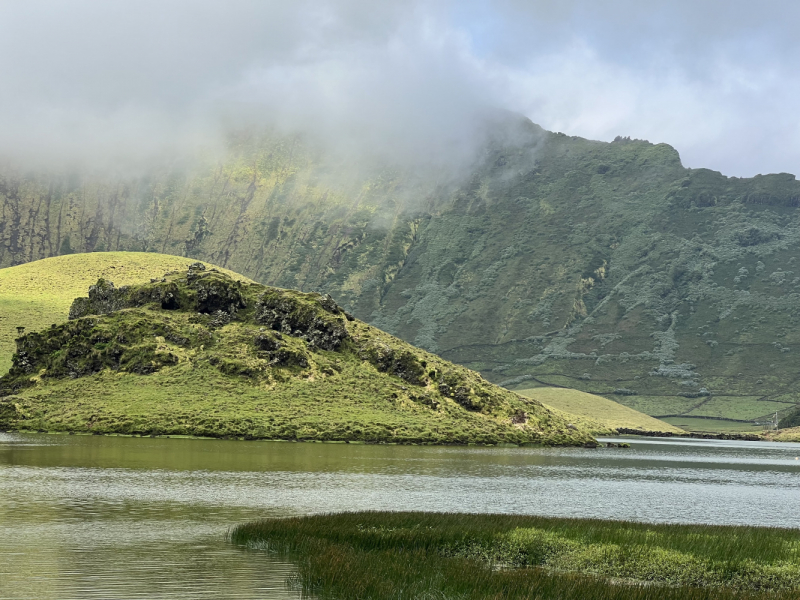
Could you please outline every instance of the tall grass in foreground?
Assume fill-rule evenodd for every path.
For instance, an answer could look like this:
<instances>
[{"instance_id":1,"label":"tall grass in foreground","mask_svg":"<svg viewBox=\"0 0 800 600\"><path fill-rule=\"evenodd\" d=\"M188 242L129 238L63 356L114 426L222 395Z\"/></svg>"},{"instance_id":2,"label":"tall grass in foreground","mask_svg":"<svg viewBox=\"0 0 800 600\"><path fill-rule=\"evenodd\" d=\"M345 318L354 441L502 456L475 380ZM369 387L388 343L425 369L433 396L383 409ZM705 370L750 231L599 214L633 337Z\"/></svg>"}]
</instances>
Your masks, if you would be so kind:
<instances>
[{"instance_id":1,"label":"tall grass in foreground","mask_svg":"<svg viewBox=\"0 0 800 600\"><path fill-rule=\"evenodd\" d=\"M298 563L298 583L303 590L327 598L370 599L484 599L679 600L767 598L796 600L800 586L800 531L749 527L658 525L623 522L498 515L419 513L363 512L258 521L233 528L231 542L284 554Z\"/></svg>"}]
</instances>

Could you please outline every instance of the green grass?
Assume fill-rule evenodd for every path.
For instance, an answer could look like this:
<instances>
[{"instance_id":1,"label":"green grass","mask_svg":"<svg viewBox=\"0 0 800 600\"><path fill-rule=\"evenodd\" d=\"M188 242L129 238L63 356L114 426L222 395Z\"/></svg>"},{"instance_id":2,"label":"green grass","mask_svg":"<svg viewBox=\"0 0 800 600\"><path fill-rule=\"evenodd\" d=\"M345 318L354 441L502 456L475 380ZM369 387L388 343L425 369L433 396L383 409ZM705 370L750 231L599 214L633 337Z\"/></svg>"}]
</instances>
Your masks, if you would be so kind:
<instances>
[{"instance_id":1,"label":"green grass","mask_svg":"<svg viewBox=\"0 0 800 600\"><path fill-rule=\"evenodd\" d=\"M794 408L795 404L775 402L755 397L746 398L736 397L714 396L704 403L686 414L686 416L709 416L748 421L752 421L773 414L777 411L781 414Z\"/></svg>"},{"instance_id":2,"label":"green grass","mask_svg":"<svg viewBox=\"0 0 800 600\"><path fill-rule=\"evenodd\" d=\"M683 414L692 410L708 399L706 397L692 398L688 398L676 396L657 396L638 395L634 396L619 396L615 399L620 404L649 415L659 415L655 418L661 418L661 415L666 415Z\"/></svg>"},{"instance_id":3,"label":"green grass","mask_svg":"<svg viewBox=\"0 0 800 600\"><path fill-rule=\"evenodd\" d=\"M20 338L13 368L0 381L0 429L156 435L188 435L264 439L329 440L402 443L565 444L594 443L586 429L568 427L565 419L539 404L486 382L476 373L414 347L343 313L332 301L322 296L240 282L221 272L190 270L122 290L99 282L87 299L77 299L71 310L76 319Z\"/></svg>"},{"instance_id":4,"label":"green grass","mask_svg":"<svg viewBox=\"0 0 800 600\"><path fill-rule=\"evenodd\" d=\"M537 400L545 405L563 412L568 419L572 414L576 423L583 424L600 434L605 430L623 428L636 429L645 431L683 433L683 430L670 424L603 397L572 389L560 388L540 388L515 389L518 394Z\"/></svg>"},{"instance_id":5,"label":"green grass","mask_svg":"<svg viewBox=\"0 0 800 600\"><path fill-rule=\"evenodd\" d=\"M663 417L662 420L690 432L701 433L748 433L759 434L763 433L764 427L761 425L755 425L749 422L741 422L710 418L700 418L688 416L679 416L675 417Z\"/></svg>"},{"instance_id":6,"label":"green grass","mask_svg":"<svg viewBox=\"0 0 800 600\"><path fill-rule=\"evenodd\" d=\"M6 372L11 365L11 357L15 348L14 341L18 336L17 327L23 327L28 331L38 331L54 323L59 324L67 320L69 308L75 297L85 294L88 287L101 278L112 281L118 286L144 283L169 271L184 270L194 260L183 257L141 252L99 252L64 256L45 259L17 266L0 269L0 375ZM248 279L229 270L220 270L243 281Z\"/></svg>"},{"instance_id":7,"label":"green grass","mask_svg":"<svg viewBox=\"0 0 800 600\"><path fill-rule=\"evenodd\" d=\"M753 421L762 421L773 416L775 411L779 411L779 417L789 413L796 405L797 398L792 394L775 397L749 396L704 396L693 398L674 396L621 396L616 398L619 403L647 414L656 415L659 420L692 432L712 432L723 433L740 431L759 432L763 426L752 424Z\"/></svg>"},{"instance_id":8,"label":"green grass","mask_svg":"<svg viewBox=\"0 0 800 600\"><path fill-rule=\"evenodd\" d=\"M365 512L266 520L235 526L229 535L233 543L284 554L298 563L297 583L304 591L321 597L381 600L415 598L501 599L650 600L762 598L793 599L800 584L800 532L767 528L644 524L624 522L499 515Z\"/></svg>"}]
</instances>

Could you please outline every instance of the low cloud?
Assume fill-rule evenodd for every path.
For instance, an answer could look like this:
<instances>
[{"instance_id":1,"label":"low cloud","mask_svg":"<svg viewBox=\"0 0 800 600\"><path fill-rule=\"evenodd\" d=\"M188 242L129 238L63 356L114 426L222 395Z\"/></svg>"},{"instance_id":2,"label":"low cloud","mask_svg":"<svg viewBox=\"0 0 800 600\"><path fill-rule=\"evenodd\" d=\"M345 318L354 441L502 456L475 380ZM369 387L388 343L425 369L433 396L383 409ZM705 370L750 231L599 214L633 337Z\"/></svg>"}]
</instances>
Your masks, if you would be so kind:
<instances>
[{"instance_id":1,"label":"low cloud","mask_svg":"<svg viewBox=\"0 0 800 600\"><path fill-rule=\"evenodd\" d=\"M362 0L277 2L268 0L96 2L27 0L0 4L0 155L37 166L146 164L164 157L221 147L228 128L262 128L310 132L353 161L365 156L406 164L460 164L470 159L483 137L478 124L491 107L517 111L546 128L606 141L622 134L675 145L688 166L707 166L734 175L796 170L800 159L800 121L795 110L800 84L795 72L800 46L790 26L800 14L794 3L774 1L758 4L716 0L657 2L624 0L453 2L447 0L376 3Z\"/></svg>"}]
</instances>

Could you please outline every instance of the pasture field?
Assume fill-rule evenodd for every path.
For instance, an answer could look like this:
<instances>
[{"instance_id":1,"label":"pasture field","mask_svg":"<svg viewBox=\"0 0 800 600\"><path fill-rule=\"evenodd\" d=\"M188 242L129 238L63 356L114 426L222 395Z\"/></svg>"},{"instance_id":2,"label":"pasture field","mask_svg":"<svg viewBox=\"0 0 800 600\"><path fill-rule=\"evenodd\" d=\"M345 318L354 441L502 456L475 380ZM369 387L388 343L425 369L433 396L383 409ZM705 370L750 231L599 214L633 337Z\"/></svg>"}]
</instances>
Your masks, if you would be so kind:
<instances>
[{"instance_id":1,"label":"pasture field","mask_svg":"<svg viewBox=\"0 0 800 600\"><path fill-rule=\"evenodd\" d=\"M661 432L684 433L680 428L603 397L572 389L540 387L514 390L519 394L537 400L547 406L577 417L580 423L585 425L597 434L604 434L608 429L627 428ZM598 423L593 428L593 422Z\"/></svg>"},{"instance_id":2,"label":"pasture field","mask_svg":"<svg viewBox=\"0 0 800 600\"><path fill-rule=\"evenodd\" d=\"M697 416L706 416L747 421L762 420L772 416L777 411L780 418L783 413L787 413L795 407L795 403L777 402L755 397L737 397L715 396L684 415L688 417Z\"/></svg>"},{"instance_id":3,"label":"pasture field","mask_svg":"<svg viewBox=\"0 0 800 600\"><path fill-rule=\"evenodd\" d=\"M664 421L688 431L698 433L747 433L759 435L764 431L763 425L756 425L750 422L743 422L720 419L692 417L688 416L677 416L675 417L663 417Z\"/></svg>"}]
</instances>

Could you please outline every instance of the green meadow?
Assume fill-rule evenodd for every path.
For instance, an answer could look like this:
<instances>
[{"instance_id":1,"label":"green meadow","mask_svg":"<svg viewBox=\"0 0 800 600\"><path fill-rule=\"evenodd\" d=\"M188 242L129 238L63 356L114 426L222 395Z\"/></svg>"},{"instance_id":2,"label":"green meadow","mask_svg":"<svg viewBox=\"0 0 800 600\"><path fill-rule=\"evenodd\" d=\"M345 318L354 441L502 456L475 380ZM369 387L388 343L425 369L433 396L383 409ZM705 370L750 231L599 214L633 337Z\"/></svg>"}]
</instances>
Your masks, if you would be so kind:
<instances>
[{"instance_id":1,"label":"green meadow","mask_svg":"<svg viewBox=\"0 0 800 600\"><path fill-rule=\"evenodd\" d=\"M680 428L603 397L567 388L548 388L540 387L514 390L519 394L539 401L570 416L600 434L620 428L627 428L654 432L685 433Z\"/></svg>"}]
</instances>

